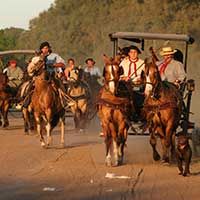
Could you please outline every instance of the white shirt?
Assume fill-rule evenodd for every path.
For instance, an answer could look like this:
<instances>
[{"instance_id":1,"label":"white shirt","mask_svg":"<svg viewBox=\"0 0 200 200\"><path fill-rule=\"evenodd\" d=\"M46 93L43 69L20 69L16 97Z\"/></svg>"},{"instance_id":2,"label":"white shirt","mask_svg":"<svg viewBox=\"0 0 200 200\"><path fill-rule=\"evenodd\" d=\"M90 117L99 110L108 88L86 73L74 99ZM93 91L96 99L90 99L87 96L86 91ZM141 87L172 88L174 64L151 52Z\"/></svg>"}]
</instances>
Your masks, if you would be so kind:
<instances>
[{"instance_id":1,"label":"white shirt","mask_svg":"<svg viewBox=\"0 0 200 200\"><path fill-rule=\"evenodd\" d=\"M90 73L90 75L95 75L101 77L101 74L99 68L94 66L95 67L89 68L87 67L83 70L86 72Z\"/></svg>"},{"instance_id":2,"label":"white shirt","mask_svg":"<svg viewBox=\"0 0 200 200\"><path fill-rule=\"evenodd\" d=\"M130 61L129 57L125 57L127 58L124 58L120 64L120 65L123 69L124 70L124 74L120 77L122 77L126 76L127 77L129 76L129 67L131 67L130 72L131 72L130 75L131 74L130 78L131 78L133 82L140 80L142 72L143 70L144 72L145 67L144 62L143 60L139 58L135 63L136 65L136 75L135 73L134 64L133 62L130 66L131 61Z\"/></svg>"},{"instance_id":3,"label":"white shirt","mask_svg":"<svg viewBox=\"0 0 200 200\"><path fill-rule=\"evenodd\" d=\"M172 59L167 66L164 71L165 72L161 74L161 77L162 81L174 82L177 81L177 80L182 82L186 77L186 75L183 64L180 62L173 59ZM157 67L158 66L160 72L161 65L162 66L163 61L159 61L161 62L156 62Z\"/></svg>"}]
</instances>

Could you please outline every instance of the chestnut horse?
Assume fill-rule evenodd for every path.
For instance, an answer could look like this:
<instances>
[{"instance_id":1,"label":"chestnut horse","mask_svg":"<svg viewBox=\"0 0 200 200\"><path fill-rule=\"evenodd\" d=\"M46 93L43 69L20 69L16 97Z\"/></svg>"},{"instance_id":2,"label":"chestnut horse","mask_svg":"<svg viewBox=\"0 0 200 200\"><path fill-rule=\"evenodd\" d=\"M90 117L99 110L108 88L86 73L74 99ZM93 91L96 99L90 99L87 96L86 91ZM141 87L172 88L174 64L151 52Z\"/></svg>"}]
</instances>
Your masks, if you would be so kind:
<instances>
[{"instance_id":1,"label":"chestnut horse","mask_svg":"<svg viewBox=\"0 0 200 200\"><path fill-rule=\"evenodd\" d=\"M119 66L120 61L117 57L114 59L110 59L104 55L104 61L105 65L103 74L104 78L104 84L101 90L100 90L98 99L97 103L98 113L101 123L103 132L105 136L106 154L106 165L110 166L112 165L117 166L123 163L124 152L124 148L127 137L127 133L129 126L127 121L126 110L129 104L129 100L126 98L116 97L117 86L119 82L120 76L123 72L123 68ZM114 164L111 159L112 153L114 156Z\"/></svg>"},{"instance_id":2,"label":"chestnut horse","mask_svg":"<svg viewBox=\"0 0 200 200\"><path fill-rule=\"evenodd\" d=\"M70 78L67 84L67 93L69 96L71 100L68 101L73 104L70 107L71 110L74 116L74 120L75 128L80 130L78 131L80 131L84 130L88 122L88 115L87 117L88 112L88 108L89 102L91 98L91 94L89 90L89 88L84 81L81 80L81 76L83 72L83 69L76 68L70 72Z\"/></svg>"},{"instance_id":3,"label":"chestnut horse","mask_svg":"<svg viewBox=\"0 0 200 200\"><path fill-rule=\"evenodd\" d=\"M0 112L1 110L0 117L0 125L1 127L3 123L3 127L5 127L9 126L8 116L8 112L9 108L11 95L9 93L6 89L7 89L8 79L7 75L3 73L0 73ZM2 124L1 118L1 114L3 118L3 122Z\"/></svg>"},{"instance_id":4,"label":"chestnut horse","mask_svg":"<svg viewBox=\"0 0 200 200\"><path fill-rule=\"evenodd\" d=\"M165 82L161 81L161 80L158 68L154 62L154 61L148 63L147 59L145 62L145 74L146 80L145 93L144 112L146 115L147 122L149 126L150 138L150 143L152 147L153 151L153 156L154 160L160 160L160 156L156 148L156 134L160 137L161 141L163 154L162 159L163 162L169 162L170 149L171 147L171 155L173 159L175 156L175 133L180 121L181 113L182 100L179 91L174 84L165 81Z\"/></svg>"},{"instance_id":5,"label":"chestnut horse","mask_svg":"<svg viewBox=\"0 0 200 200\"><path fill-rule=\"evenodd\" d=\"M47 134L47 147L52 142L51 133L52 129L56 126L60 119L61 125L61 145L64 146L64 128L65 114L65 110L61 102L59 95L58 89L55 85L54 81L49 79L47 71L43 69L44 63L43 58L39 57L34 57L28 67L29 70L29 74L32 70L33 72L34 66L37 70L37 74L36 74L34 83L35 87L32 95L30 107L32 108L37 126L37 131L40 136L41 146L45 147L46 145L43 135L43 131L41 130L41 126L42 120L44 120Z\"/></svg>"}]
</instances>

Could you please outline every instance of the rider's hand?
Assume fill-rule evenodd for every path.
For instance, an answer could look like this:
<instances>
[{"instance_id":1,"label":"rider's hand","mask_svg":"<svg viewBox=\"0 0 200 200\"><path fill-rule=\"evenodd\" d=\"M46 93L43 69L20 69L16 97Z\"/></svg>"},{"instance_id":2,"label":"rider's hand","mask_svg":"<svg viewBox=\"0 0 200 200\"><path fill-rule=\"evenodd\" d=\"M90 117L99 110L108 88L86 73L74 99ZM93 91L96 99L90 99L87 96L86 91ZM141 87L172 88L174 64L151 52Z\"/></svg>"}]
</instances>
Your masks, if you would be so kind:
<instances>
[{"instance_id":1,"label":"rider's hand","mask_svg":"<svg viewBox=\"0 0 200 200\"><path fill-rule=\"evenodd\" d=\"M15 80L15 78L13 77L8 77L9 80Z\"/></svg>"}]
</instances>

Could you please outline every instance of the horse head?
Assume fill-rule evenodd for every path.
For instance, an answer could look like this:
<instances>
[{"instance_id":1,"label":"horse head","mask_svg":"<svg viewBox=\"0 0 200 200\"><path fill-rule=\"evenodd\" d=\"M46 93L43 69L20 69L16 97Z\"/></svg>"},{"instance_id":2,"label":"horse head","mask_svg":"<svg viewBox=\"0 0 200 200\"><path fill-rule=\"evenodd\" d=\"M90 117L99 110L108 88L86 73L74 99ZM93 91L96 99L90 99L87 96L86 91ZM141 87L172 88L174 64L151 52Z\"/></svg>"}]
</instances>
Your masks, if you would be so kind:
<instances>
[{"instance_id":1,"label":"horse head","mask_svg":"<svg viewBox=\"0 0 200 200\"><path fill-rule=\"evenodd\" d=\"M157 86L160 81L161 83L161 79L158 68L154 61L154 60L145 59L145 69L144 73L145 81L145 95L148 96L152 94Z\"/></svg>"},{"instance_id":2,"label":"horse head","mask_svg":"<svg viewBox=\"0 0 200 200\"><path fill-rule=\"evenodd\" d=\"M44 61L44 57L40 56L36 56L34 57L33 57L28 65L27 69L28 75L32 77L33 76L36 74L38 74L44 67L44 63L45 63Z\"/></svg>"},{"instance_id":3,"label":"horse head","mask_svg":"<svg viewBox=\"0 0 200 200\"><path fill-rule=\"evenodd\" d=\"M6 90L5 89L8 83L8 78L7 73L0 73L0 91Z\"/></svg>"},{"instance_id":4,"label":"horse head","mask_svg":"<svg viewBox=\"0 0 200 200\"><path fill-rule=\"evenodd\" d=\"M123 68L119 66L120 62L120 57L116 56L115 58L108 58L105 54L104 57L103 56L105 66L104 67L103 74L105 86L107 86L109 91L113 94L115 94L117 84L120 78L120 77L123 73Z\"/></svg>"}]
</instances>

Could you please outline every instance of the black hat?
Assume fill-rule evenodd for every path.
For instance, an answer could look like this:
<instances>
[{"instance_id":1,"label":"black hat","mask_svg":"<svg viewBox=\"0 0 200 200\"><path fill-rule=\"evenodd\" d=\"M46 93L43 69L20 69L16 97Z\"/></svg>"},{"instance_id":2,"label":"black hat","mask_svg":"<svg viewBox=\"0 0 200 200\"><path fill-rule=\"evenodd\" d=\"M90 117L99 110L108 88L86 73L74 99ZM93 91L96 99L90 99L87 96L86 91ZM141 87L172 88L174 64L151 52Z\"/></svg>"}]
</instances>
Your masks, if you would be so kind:
<instances>
[{"instance_id":1,"label":"black hat","mask_svg":"<svg viewBox=\"0 0 200 200\"><path fill-rule=\"evenodd\" d=\"M92 61L93 63L94 64L95 64L95 60L94 62L93 58L87 58L85 61L86 65L88 61Z\"/></svg>"},{"instance_id":2,"label":"black hat","mask_svg":"<svg viewBox=\"0 0 200 200\"><path fill-rule=\"evenodd\" d=\"M141 55L141 52L139 48L136 46L133 45L129 46L129 51L132 50L132 49L137 51L139 55L140 53Z\"/></svg>"},{"instance_id":3,"label":"black hat","mask_svg":"<svg viewBox=\"0 0 200 200\"><path fill-rule=\"evenodd\" d=\"M48 43L50 42L44 41L46 42L42 42L40 45L40 50L44 48L46 46L49 48L51 48L50 44Z\"/></svg>"}]
</instances>

